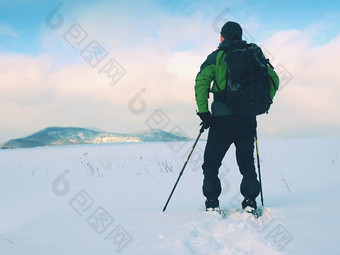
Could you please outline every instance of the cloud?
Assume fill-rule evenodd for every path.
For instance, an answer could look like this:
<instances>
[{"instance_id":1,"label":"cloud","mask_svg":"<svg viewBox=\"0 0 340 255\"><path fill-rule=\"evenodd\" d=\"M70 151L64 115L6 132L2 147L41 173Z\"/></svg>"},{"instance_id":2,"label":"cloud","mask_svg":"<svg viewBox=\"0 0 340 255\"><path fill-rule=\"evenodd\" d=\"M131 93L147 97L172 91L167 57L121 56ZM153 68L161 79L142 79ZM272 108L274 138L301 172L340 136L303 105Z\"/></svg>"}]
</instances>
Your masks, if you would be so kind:
<instances>
[{"instance_id":1,"label":"cloud","mask_svg":"<svg viewBox=\"0 0 340 255\"><path fill-rule=\"evenodd\" d=\"M300 136L311 134L325 136L340 135L340 114L338 110L340 107L340 74L338 71L338 60L340 57L340 35L335 36L335 38L325 44L317 46L313 46L313 37L309 37L304 31L293 30L287 31L281 31L276 33L264 43L274 56L274 65L282 64L292 74L292 80L283 88L278 93L275 99L270 115L266 121L266 126L276 130L275 133L280 134L288 133L295 136Z\"/></svg>"},{"instance_id":2,"label":"cloud","mask_svg":"<svg viewBox=\"0 0 340 255\"><path fill-rule=\"evenodd\" d=\"M129 3L110 4L110 2L101 2L93 4L69 8L66 2L61 10L65 21L60 28L53 30L46 26L42 29L41 40L45 51L36 57L19 54L0 53L0 79L3 84L0 88L0 115L4 123L0 128L0 133L13 135L12 129L19 133L20 128L32 132L49 125L80 126L96 126L103 130L122 132L148 128L144 123L155 110L161 108L172 121L171 126L179 125L190 136L195 137L199 121L195 115L194 83L197 72L208 54L214 50L218 44L219 35L212 27L213 19L202 16L199 12L193 12L189 15L175 15L165 11L161 8L152 8L149 2L138 4L137 8ZM261 43L273 57L274 66L283 66L294 78L278 92L269 115L259 117L259 128L264 137L300 136L308 132L313 135L339 135L340 117L336 109L340 108L338 99L340 95L340 78L337 66L339 55L339 34L331 41L317 46L313 44L314 38L312 33L295 29L278 31ZM109 54L97 67L91 67L81 56L81 51L93 40L99 42ZM98 72L111 57L117 60L127 72L116 85L110 87L108 77ZM62 38L74 23L79 23L89 36L74 49ZM145 111L139 115L129 111L129 103L139 92L145 105Z\"/></svg>"},{"instance_id":3,"label":"cloud","mask_svg":"<svg viewBox=\"0 0 340 255\"><path fill-rule=\"evenodd\" d=\"M2 36L17 37L21 34L17 31L11 26L7 24L5 24L1 22L0 23L0 36Z\"/></svg>"}]
</instances>

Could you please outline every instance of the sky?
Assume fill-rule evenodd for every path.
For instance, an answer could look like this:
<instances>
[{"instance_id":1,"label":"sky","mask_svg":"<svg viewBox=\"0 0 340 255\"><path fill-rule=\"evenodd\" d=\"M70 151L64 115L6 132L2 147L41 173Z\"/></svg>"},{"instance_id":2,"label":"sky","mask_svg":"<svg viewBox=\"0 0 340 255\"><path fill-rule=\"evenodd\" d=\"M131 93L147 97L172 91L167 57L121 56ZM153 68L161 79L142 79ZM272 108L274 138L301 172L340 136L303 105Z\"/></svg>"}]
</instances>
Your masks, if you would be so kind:
<instances>
[{"instance_id":1,"label":"sky","mask_svg":"<svg viewBox=\"0 0 340 255\"><path fill-rule=\"evenodd\" d=\"M49 126L83 127L121 133L157 128L191 137L197 137L200 121L196 114L194 91L195 78L201 65L209 54L218 46L220 29L227 20L239 22L244 30L243 38L260 46L271 61L281 80L281 87L268 114L257 117L259 138L326 137L340 136L340 63L340 3L336 1L295 1L289 0L265 1L178 1L153 0L137 1L94 0L64 1L20 0L6 1L0 0L0 142L28 135Z\"/></svg>"}]
</instances>

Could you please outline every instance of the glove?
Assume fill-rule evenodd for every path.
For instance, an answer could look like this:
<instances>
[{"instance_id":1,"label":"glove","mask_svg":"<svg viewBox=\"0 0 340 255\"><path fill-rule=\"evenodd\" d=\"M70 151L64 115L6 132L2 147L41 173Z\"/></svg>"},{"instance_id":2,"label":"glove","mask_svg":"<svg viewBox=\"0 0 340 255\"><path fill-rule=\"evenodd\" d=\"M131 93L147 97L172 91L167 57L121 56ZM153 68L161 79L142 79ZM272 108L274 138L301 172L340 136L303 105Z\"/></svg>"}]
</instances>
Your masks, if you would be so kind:
<instances>
[{"instance_id":1,"label":"glove","mask_svg":"<svg viewBox=\"0 0 340 255\"><path fill-rule=\"evenodd\" d=\"M200 118L202 120L202 124L201 122L200 126L201 124L204 129L208 129L211 125L211 113L209 112L206 112L202 113L197 113L197 114Z\"/></svg>"}]
</instances>

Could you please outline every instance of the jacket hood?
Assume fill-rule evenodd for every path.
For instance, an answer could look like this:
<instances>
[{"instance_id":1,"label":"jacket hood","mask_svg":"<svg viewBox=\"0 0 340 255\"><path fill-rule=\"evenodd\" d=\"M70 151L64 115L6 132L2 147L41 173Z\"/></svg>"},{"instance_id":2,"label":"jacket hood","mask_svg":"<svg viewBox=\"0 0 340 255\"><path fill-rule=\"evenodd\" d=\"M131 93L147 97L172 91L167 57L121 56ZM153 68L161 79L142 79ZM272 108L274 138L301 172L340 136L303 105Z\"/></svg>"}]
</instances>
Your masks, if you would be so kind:
<instances>
[{"instance_id":1,"label":"jacket hood","mask_svg":"<svg viewBox=\"0 0 340 255\"><path fill-rule=\"evenodd\" d=\"M230 40L226 39L221 43L219 44L218 49L224 50L228 49L230 45L236 44L240 45L238 44L246 44L248 43L244 40Z\"/></svg>"}]
</instances>

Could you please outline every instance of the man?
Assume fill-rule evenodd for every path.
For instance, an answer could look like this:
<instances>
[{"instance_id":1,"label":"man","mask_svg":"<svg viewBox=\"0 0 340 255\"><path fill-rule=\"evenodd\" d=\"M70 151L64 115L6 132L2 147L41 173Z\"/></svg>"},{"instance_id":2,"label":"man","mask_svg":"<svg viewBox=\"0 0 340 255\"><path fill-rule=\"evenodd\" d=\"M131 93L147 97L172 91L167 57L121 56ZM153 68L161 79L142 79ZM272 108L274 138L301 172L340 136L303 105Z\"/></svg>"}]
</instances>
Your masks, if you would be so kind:
<instances>
[{"instance_id":1,"label":"man","mask_svg":"<svg viewBox=\"0 0 340 255\"><path fill-rule=\"evenodd\" d=\"M227 71L224 59L225 55L225 51L230 43L234 41L242 41L242 27L237 23L229 21L222 27L221 31L220 44L217 50L211 53L201 67L195 81L195 96L198 109L198 114L202 121L202 124L205 129L210 128L204 155L203 172L204 176L203 185L203 193L206 198L205 204L207 211L215 210L219 210L219 202L218 198L221 193L221 184L218 175L219 168L224 157L231 144L234 144L236 148L236 157L240 172L243 177L240 187L241 194L245 197L242 203L242 208L252 212L257 209L256 198L260 192L260 187L254 165L254 140L257 124L255 116L238 116L231 111L224 102L223 93L226 93L226 83L228 79ZM214 99L212 104L210 113L208 106L209 91L214 94ZM277 74L272 70L267 71L271 77ZM263 54L259 47L260 54ZM212 81L214 84L210 87Z\"/></svg>"}]
</instances>

